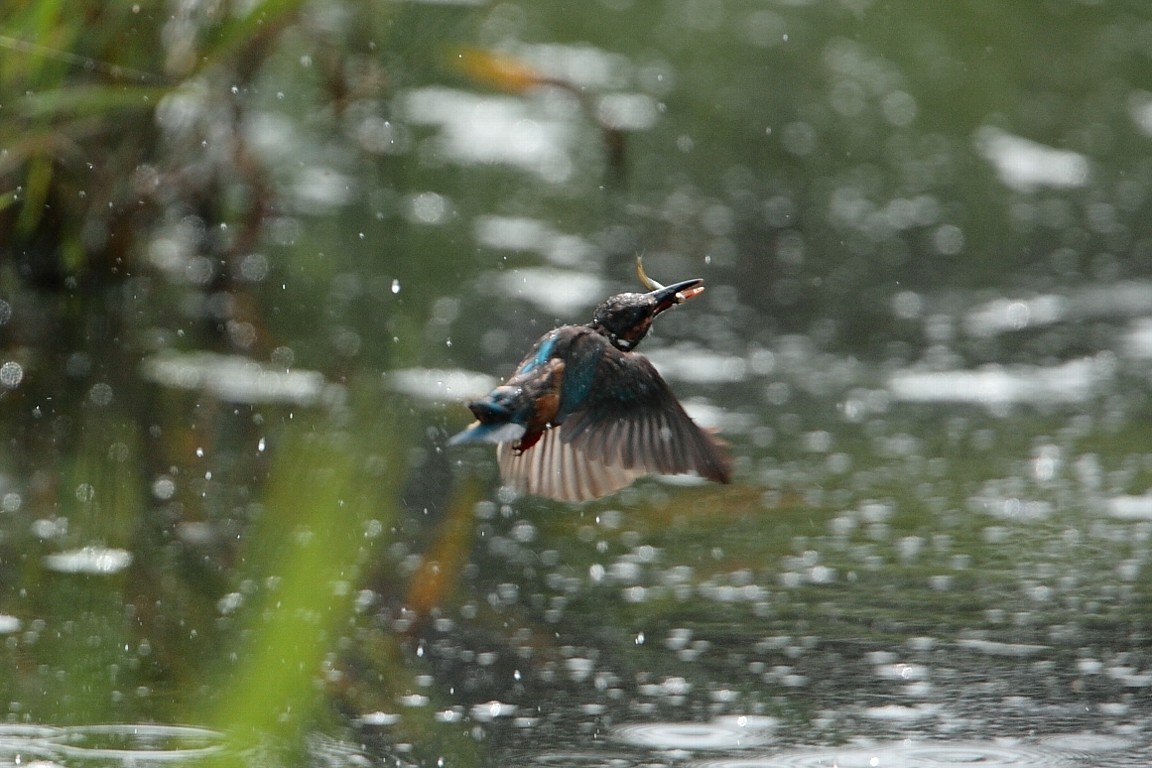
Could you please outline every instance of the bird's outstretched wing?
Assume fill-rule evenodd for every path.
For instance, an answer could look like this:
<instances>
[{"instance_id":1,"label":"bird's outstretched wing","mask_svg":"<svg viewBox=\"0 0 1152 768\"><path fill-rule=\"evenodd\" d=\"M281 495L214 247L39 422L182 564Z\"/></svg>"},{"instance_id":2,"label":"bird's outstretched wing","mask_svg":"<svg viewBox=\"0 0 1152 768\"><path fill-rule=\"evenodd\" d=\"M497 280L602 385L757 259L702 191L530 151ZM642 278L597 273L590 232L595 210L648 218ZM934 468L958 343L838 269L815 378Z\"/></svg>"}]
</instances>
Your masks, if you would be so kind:
<instances>
[{"instance_id":1,"label":"bird's outstretched wing","mask_svg":"<svg viewBox=\"0 0 1152 768\"><path fill-rule=\"evenodd\" d=\"M632 472L637 476L654 473L679 474L694 472L708 479L726 483L730 478L730 461L717 439L694 423L684 410L667 384L648 360L640 355L609 349L600 359L595 379L608 384L592 388L581 408L566 418L559 439L588 462Z\"/></svg>"},{"instance_id":2,"label":"bird's outstretched wing","mask_svg":"<svg viewBox=\"0 0 1152 768\"><path fill-rule=\"evenodd\" d=\"M497 458L504 483L520 492L571 502L586 501L613 493L629 485L646 472L615 465L606 465L577 450L563 436L565 426L561 425L544 431L538 442L526 451L518 454L508 442L497 445Z\"/></svg>"}]
</instances>

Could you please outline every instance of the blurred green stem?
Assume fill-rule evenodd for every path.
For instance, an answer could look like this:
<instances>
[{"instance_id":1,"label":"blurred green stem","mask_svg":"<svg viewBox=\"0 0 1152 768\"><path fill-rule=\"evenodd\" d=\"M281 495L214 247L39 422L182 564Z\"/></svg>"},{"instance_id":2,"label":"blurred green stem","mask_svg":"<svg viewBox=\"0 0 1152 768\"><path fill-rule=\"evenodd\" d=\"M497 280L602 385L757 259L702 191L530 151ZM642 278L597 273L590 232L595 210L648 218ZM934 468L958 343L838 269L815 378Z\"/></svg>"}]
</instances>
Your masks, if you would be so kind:
<instances>
[{"instance_id":1,"label":"blurred green stem","mask_svg":"<svg viewBox=\"0 0 1152 768\"><path fill-rule=\"evenodd\" d=\"M320 677L325 660L334 652L352 617L361 567L370 560L376 539L366 534L367 529L389 530L404 462L400 429L372 446L355 446L350 435L340 430L316 431L296 422L285 433L277 449L279 458L268 483L262 518L252 530L243 583L255 590L237 658L214 687L215 706L205 719L230 732L236 752L260 744L297 748L305 725L318 715L326 701ZM382 454L389 471L384 477L364 477L365 457L370 449Z\"/></svg>"}]
</instances>

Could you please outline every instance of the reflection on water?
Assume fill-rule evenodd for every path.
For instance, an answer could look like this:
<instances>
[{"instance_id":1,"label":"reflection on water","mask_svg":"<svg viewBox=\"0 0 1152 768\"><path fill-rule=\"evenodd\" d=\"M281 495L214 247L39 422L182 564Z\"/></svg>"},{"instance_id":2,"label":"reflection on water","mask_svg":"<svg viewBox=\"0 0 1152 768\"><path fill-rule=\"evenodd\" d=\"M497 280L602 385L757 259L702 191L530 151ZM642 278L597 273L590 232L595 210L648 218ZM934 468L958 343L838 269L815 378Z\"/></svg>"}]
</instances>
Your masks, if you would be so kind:
<instances>
[{"instance_id":1,"label":"reflection on water","mask_svg":"<svg viewBox=\"0 0 1152 768\"><path fill-rule=\"evenodd\" d=\"M763 717L729 716L721 720L708 723L651 723L623 725L612 730L611 737L617 741L633 746L661 751L682 750L686 752L742 749L760 746L772 741L772 733L778 724L773 719Z\"/></svg>"},{"instance_id":2,"label":"reflection on water","mask_svg":"<svg viewBox=\"0 0 1152 768\"><path fill-rule=\"evenodd\" d=\"M937 716L940 712L940 706L932 704L920 704L909 706L894 704L866 708L862 713L866 717L871 719L898 722L911 722Z\"/></svg>"},{"instance_id":3,"label":"reflection on water","mask_svg":"<svg viewBox=\"0 0 1152 768\"><path fill-rule=\"evenodd\" d=\"M424 369L401 369L386 372L385 381L391 390L420 400L441 403L462 403L480 397L492 389L498 382L492 377L482 373L460 370Z\"/></svg>"},{"instance_id":4,"label":"reflection on water","mask_svg":"<svg viewBox=\"0 0 1152 768\"><path fill-rule=\"evenodd\" d=\"M1152 318L1138 318L1132 322L1125 336L1123 350L1126 355L1139 359L1152 359Z\"/></svg>"},{"instance_id":5,"label":"reflection on water","mask_svg":"<svg viewBox=\"0 0 1152 768\"><path fill-rule=\"evenodd\" d=\"M1081 153L1049 147L1022 137L1013 135L995 127L985 126L977 131L975 141L977 149L995 168L1002 182L1008 187L1017 191L1031 191L1040 187L1073 188L1083 186L1088 182L1089 160Z\"/></svg>"},{"instance_id":6,"label":"reflection on water","mask_svg":"<svg viewBox=\"0 0 1152 768\"><path fill-rule=\"evenodd\" d=\"M1069 301L1066 297L1055 295L1043 295L1027 299L996 299L969 311L964 319L964 330L971 335L979 337L994 336L1004 333L1051 325L1068 318Z\"/></svg>"},{"instance_id":7,"label":"reflection on water","mask_svg":"<svg viewBox=\"0 0 1152 768\"><path fill-rule=\"evenodd\" d=\"M646 130L654 126L659 116L658 103L649 95L632 93L608 94L600 100L597 109L597 115L600 122L615 128L632 131Z\"/></svg>"},{"instance_id":8,"label":"reflection on water","mask_svg":"<svg viewBox=\"0 0 1152 768\"><path fill-rule=\"evenodd\" d=\"M328 385L321 373L298 369L278 370L267 367L247 357L221 355L205 352L181 353L170 352L147 358L142 362L142 373L145 378L158 384L177 389L202 390L221 401L239 403L291 403L303 405L312 405L322 401L339 401L341 391L338 386Z\"/></svg>"},{"instance_id":9,"label":"reflection on water","mask_svg":"<svg viewBox=\"0 0 1152 768\"><path fill-rule=\"evenodd\" d=\"M557 266L579 269L582 276L587 277L592 276L591 266L602 260L603 254L584 238L580 236L558 232L541 220L524 217L514 217L490 215L480 215L473 220L473 235L479 245L498 251L528 251L537 253L548 262Z\"/></svg>"},{"instance_id":10,"label":"reflection on water","mask_svg":"<svg viewBox=\"0 0 1152 768\"><path fill-rule=\"evenodd\" d=\"M498 285L505 294L529 301L542 310L560 317L573 317L578 310L592 307L604 299L604 283L600 278L585 272L547 268L525 268L506 271L498 276Z\"/></svg>"},{"instance_id":11,"label":"reflection on water","mask_svg":"<svg viewBox=\"0 0 1152 768\"><path fill-rule=\"evenodd\" d=\"M569 179L575 169L569 151L574 137L572 122L575 105L563 99L545 101L543 109L537 109L522 99L478 94L441 87L429 87L408 92L398 102L407 120L414 125L435 126L440 130L436 151L440 156L461 164L504 163L534 173L550 183L560 184Z\"/></svg>"},{"instance_id":12,"label":"reflection on water","mask_svg":"<svg viewBox=\"0 0 1152 768\"><path fill-rule=\"evenodd\" d=\"M660 371L663 377L671 381L681 381L703 384L735 383L745 381L750 371L763 374L767 372L763 365L759 365L763 356L753 356L752 360L730 355L726 355L687 344L678 344L673 348L663 348L647 355Z\"/></svg>"},{"instance_id":13,"label":"reflection on water","mask_svg":"<svg viewBox=\"0 0 1152 768\"><path fill-rule=\"evenodd\" d=\"M1022 366L1008 368L988 366L978 370L926 371L897 371L888 380L889 389L896 399L917 402L960 402L993 406L1017 403L1077 403L1099 394L1103 385L1111 382L1115 370L1111 356L1090 359L1074 360L1050 367Z\"/></svg>"},{"instance_id":14,"label":"reflection on water","mask_svg":"<svg viewBox=\"0 0 1152 768\"><path fill-rule=\"evenodd\" d=\"M1152 312L1152 283L1133 280L1109 284L1092 284L1079 287L1062 294L1043 294L1031 297L999 297L984 302L964 312L962 325L967 334L976 337L991 337L1048 327L1061 323L1106 318L1137 318L1136 325Z\"/></svg>"},{"instance_id":15,"label":"reflection on water","mask_svg":"<svg viewBox=\"0 0 1152 768\"><path fill-rule=\"evenodd\" d=\"M74 573L100 575L109 575L121 572L131 564L133 557L127 550L91 545L78 549L49 554L44 557L45 568L62 573Z\"/></svg>"},{"instance_id":16,"label":"reflection on water","mask_svg":"<svg viewBox=\"0 0 1152 768\"><path fill-rule=\"evenodd\" d=\"M1109 514L1113 517L1128 520L1135 520L1152 521L1152 493L1139 496L1119 496L1109 499L1107 506Z\"/></svg>"}]
</instances>

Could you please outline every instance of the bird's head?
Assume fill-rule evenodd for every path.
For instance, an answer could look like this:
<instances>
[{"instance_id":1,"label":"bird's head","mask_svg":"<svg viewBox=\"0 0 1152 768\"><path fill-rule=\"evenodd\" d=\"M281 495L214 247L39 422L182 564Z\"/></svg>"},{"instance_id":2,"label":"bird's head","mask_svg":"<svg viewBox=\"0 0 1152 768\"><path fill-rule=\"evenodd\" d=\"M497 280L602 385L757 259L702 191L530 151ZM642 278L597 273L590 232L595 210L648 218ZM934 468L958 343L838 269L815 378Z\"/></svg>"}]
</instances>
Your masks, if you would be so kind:
<instances>
[{"instance_id":1,"label":"bird's head","mask_svg":"<svg viewBox=\"0 0 1152 768\"><path fill-rule=\"evenodd\" d=\"M665 287L644 274L641 258L637 256L637 272L643 284L652 290L646 293L622 293L609 298L596 307L591 327L606 336L614 346L623 351L632 351L647 334L655 317L674 306L694 297L703 291L703 280L699 278L679 282Z\"/></svg>"}]
</instances>

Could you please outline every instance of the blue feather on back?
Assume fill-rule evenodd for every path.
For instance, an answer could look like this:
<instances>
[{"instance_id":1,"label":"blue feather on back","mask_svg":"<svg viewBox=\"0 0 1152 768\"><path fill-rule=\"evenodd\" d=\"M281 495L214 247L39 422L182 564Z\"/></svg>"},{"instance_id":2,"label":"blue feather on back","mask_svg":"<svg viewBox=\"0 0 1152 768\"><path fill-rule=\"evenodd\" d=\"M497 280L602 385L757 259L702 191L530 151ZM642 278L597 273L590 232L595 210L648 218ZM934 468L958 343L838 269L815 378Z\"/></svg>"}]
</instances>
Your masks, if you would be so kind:
<instances>
[{"instance_id":1,"label":"blue feather on back","mask_svg":"<svg viewBox=\"0 0 1152 768\"><path fill-rule=\"evenodd\" d=\"M601 358L603 354L603 348L596 336L581 336L574 345L574 353L567 356L561 401L559 410L562 417L580 409L593 387Z\"/></svg>"},{"instance_id":2,"label":"blue feather on back","mask_svg":"<svg viewBox=\"0 0 1152 768\"><path fill-rule=\"evenodd\" d=\"M535 354L528 363L520 368L520 372L528 372L545 363L552 357L552 353L555 347L558 334L554 331L542 339L537 348Z\"/></svg>"}]
</instances>

